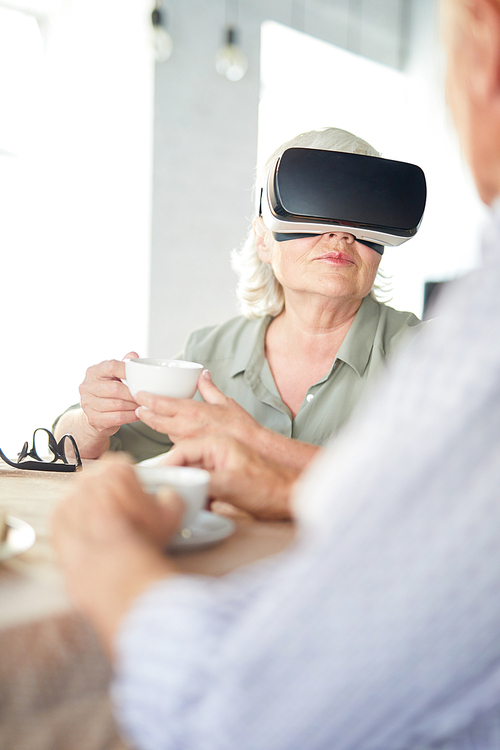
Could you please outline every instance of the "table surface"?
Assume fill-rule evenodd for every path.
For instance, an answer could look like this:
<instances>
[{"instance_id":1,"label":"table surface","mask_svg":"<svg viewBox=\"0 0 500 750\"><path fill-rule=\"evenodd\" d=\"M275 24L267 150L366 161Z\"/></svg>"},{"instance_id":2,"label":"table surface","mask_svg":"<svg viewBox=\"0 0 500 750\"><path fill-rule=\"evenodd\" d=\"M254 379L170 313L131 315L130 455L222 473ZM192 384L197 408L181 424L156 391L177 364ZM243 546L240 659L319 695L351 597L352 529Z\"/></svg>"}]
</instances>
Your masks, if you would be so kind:
<instances>
[{"instance_id":1,"label":"table surface","mask_svg":"<svg viewBox=\"0 0 500 750\"><path fill-rule=\"evenodd\" d=\"M71 607L50 541L50 518L54 507L78 474L25 471L11 468L0 460L0 509L32 525L36 533L36 542L29 551L0 563L0 747L4 750L116 750L128 747L118 736L112 718L107 692L110 676L110 668L90 627ZM281 551L288 546L294 535L293 524L285 522L259 522L227 509L222 511L232 516L236 524L235 533L212 547L176 553L176 562L183 571L214 576L222 575L242 565Z\"/></svg>"}]
</instances>

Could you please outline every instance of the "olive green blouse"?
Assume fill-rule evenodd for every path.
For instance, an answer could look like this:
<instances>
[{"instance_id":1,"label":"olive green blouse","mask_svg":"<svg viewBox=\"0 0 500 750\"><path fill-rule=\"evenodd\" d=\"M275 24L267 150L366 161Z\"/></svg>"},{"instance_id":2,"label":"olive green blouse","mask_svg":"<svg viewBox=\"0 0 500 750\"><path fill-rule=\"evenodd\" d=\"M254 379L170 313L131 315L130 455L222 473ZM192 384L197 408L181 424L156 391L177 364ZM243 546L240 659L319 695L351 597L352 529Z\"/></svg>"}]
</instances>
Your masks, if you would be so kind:
<instances>
[{"instance_id":1,"label":"olive green blouse","mask_svg":"<svg viewBox=\"0 0 500 750\"><path fill-rule=\"evenodd\" d=\"M363 301L328 373L310 387L295 419L281 399L265 356L265 335L272 318L268 316L255 320L238 317L219 325L198 330L191 334L184 350L178 358L199 362L209 369L214 382L222 392L233 398L260 423L283 435L321 446L343 426L389 356L403 340L407 342L423 325L413 313L397 311L367 295ZM155 431L140 422L122 426L111 439L111 449L128 451L138 462L168 451L172 444L168 437Z\"/></svg>"}]
</instances>

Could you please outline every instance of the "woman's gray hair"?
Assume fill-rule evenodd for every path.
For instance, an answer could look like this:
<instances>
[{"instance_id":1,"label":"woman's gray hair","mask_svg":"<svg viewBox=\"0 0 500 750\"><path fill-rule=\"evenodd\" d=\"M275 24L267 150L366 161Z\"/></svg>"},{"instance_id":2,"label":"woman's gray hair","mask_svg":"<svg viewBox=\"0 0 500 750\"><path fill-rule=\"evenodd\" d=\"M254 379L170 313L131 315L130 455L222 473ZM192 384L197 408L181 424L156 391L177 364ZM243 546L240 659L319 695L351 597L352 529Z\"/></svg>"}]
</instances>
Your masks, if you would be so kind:
<instances>
[{"instance_id":1,"label":"woman's gray hair","mask_svg":"<svg viewBox=\"0 0 500 750\"><path fill-rule=\"evenodd\" d=\"M259 318L268 315L276 316L283 310L284 302L283 288L276 278L270 265L259 258L255 241L255 235L252 221L248 234L240 250L232 251L232 266L238 275L237 294L243 315L248 318ZM255 195L260 195L260 190L264 186L268 171L273 161L287 149L294 147L305 147L345 152L377 157L381 155L368 143L347 131L336 128L324 128L303 133L284 143L276 149L266 161L255 183ZM255 211L253 219L260 223L262 234L270 233L258 216L258 207Z\"/></svg>"}]
</instances>

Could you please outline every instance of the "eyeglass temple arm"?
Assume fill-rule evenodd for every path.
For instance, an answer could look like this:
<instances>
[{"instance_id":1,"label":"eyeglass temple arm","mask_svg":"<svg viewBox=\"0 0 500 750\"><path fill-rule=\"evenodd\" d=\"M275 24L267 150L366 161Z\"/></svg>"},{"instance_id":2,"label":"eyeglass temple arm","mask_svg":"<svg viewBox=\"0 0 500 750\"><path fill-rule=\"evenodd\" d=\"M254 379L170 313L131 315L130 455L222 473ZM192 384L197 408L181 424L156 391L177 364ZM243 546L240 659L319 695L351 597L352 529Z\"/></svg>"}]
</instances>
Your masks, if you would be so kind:
<instances>
[{"instance_id":1,"label":"eyeglass temple arm","mask_svg":"<svg viewBox=\"0 0 500 750\"><path fill-rule=\"evenodd\" d=\"M70 434L64 434L57 444L57 448L60 454L60 456L65 462L67 461L66 457L65 452L64 442L66 438L69 439L74 451L77 463L77 467L82 465L82 461L78 447L75 438Z\"/></svg>"},{"instance_id":2,"label":"eyeglass temple arm","mask_svg":"<svg viewBox=\"0 0 500 750\"><path fill-rule=\"evenodd\" d=\"M14 462L7 458L0 448L0 458L11 467L18 469L40 471L50 471L71 472L75 472L78 467L73 464L56 464L52 462L48 463L41 461L28 461Z\"/></svg>"}]
</instances>

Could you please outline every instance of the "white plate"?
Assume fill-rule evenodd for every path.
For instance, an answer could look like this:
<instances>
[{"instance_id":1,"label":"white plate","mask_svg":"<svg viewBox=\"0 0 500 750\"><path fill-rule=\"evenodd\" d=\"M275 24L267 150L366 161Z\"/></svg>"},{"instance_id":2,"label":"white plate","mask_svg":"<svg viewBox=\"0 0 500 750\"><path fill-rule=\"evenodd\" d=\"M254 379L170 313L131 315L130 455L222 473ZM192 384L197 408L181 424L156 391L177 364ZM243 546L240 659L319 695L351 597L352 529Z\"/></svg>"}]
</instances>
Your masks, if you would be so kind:
<instances>
[{"instance_id":1,"label":"white plate","mask_svg":"<svg viewBox=\"0 0 500 750\"><path fill-rule=\"evenodd\" d=\"M234 533L235 525L232 520L209 511L201 511L191 523L189 527L184 529L174 536L169 546L169 550L175 551L198 548L212 545L222 540Z\"/></svg>"},{"instance_id":2,"label":"white plate","mask_svg":"<svg viewBox=\"0 0 500 750\"><path fill-rule=\"evenodd\" d=\"M32 547L36 539L36 535L34 530L31 525L17 518L8 515L6 516L7 532L7 536L5 540L0 543L0 561L14 556L26 551Z\"/></svg>"}]
</instances>

